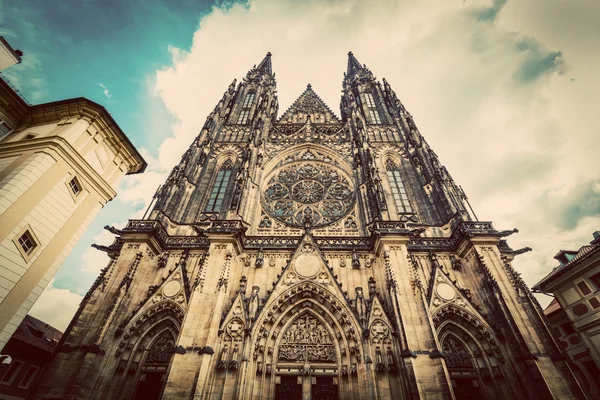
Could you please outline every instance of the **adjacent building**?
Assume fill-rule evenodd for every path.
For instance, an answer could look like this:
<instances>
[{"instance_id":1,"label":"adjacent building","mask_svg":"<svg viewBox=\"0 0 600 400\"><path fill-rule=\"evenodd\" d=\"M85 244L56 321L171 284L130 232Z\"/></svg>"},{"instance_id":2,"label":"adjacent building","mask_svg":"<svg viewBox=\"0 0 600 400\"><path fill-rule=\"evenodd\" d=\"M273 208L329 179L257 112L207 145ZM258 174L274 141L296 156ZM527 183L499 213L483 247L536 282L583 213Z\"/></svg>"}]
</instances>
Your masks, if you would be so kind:
<instances>
[{"instance_id":1,"label":"adjacent building","mask_svg":"<svg viewBox=\"0 0 600 400\"><path fill-rule=\"evenodd\" d=\"M12 360L10 364L0 364L0 399L9 400L28 399L36 381L40 376L47 363L51 361L53 353L61 337L62 332L43 322L27 314L3 350L3 356L9 356Z\"/></svg>"},{"instance_id":2,"label":"adjacent building","mask_svg":"<svg viewBox=\"0 0 600 400\"><path fill-rule=\"evenodd\" d=\"M512 250L503 238L515 230L497 230L491 222L477 221L469 211L465 195L422 136L414 120L387 81L380 80L350 52L338 117L309 85L286 111L280 114L270 53L239 82L231 82L195 139L156 194L148 219L130 220L123 230L108 228L118 237L111 246L97 246L112 258L88 292L60 342L56 357L34 392L37 399L330 399L582 399L583 394L533 295L512 267L513 259L526 249Z\"/></svg>"},{"instance_id":3,"label":"adjacent building","mask_svg":"<svg viewBox=\"0 0 600 400\"><path fill-rule=\"evenodd\" d=\"M21 63L21 59L22 53L20 50L16 50L12 48L10 44L5 40L3 36L0 36L0 71L1 71L11 66L16 64Z\"/></svg>"},{"instance_id":4,"label":"adjacent building","mask_svg":"<svg viewBox=\"0 0 600 400\"><path fill-rule=\"evenodd\" d=\"M2 76L0 82L0 277L0 351L2 349L77 242L82 234L101 208L116 195L115 189L124 175L143 172L146 166L145 161L104 107L85 98L77 98L30 106Z\"/></svg>"},{"instance_id":5,"label":"adjacent building","mask_svg":"<svg viewBox=\"0 0 600 400\"><path fill-rule=\"evenodd\" d=\"M565 349L573 362L577 364L580 380L594 398L600 398L600 242L600 231L593 233L594 238L589 244L575 251L561 250L555 257L560 264L542 280L533 287L533 291L552 294L555 298L545 311L561 344Z\"/></svg>"}]
</instances>

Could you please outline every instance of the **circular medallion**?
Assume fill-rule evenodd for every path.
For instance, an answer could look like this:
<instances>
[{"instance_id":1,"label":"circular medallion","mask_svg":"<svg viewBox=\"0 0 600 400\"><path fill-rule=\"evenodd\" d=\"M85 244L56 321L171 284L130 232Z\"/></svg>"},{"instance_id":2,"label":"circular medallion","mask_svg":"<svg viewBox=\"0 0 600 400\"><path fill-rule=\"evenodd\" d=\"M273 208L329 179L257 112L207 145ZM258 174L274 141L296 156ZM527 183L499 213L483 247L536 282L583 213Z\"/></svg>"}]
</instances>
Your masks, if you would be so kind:
<instances>
[{"instance_id":1,"label":"circular medallion","mask_svg":"<svg viewBox=\"0 0 600 400\"><path fill-rule=\"evenodd\" d=\"M299 202L309 204L318 202L322 200L324 196L324 190L323 185L316 181L312 179L307 179L300 181L292 186L292 199L293 199Z\"/></svg>"},{"instance_id":2,"label":"circular medallion","mask_svg":"<svg viewBox=\"0 0 600 400\"><path fill-rule=\"evenodd\" d=\"M172 297L176 295L180 292L181 288L181 285L179 281L174 280L169 282L163 287L163 292L164 296L168 297Z\"/></svg>"},{"instance_id":3,"label":"circular medallion","mask_svg":"<svg viewBox=\"0 0 600 400\"><path fill-rule=\"evenodd\" d=\"M303 227L307 224L313 227L325 226L337 221L349 212L354 202L354 189L350 179L346 176L339 166L315 160L304 160L300 159L279 166L266 177L267 184L262 196L264 208L269 215L288 225L299 227Z\"/></svg>"},{"instance_id":4,"label":"circular medallion","mask_svg":"<svg viewBox=\"0 0 600 400\"><path fill-rule=\"evenodd\" d=\"M318 256L314 254L306 253L307 254L302 254L297 257L294 264L295 269L298 274L304 277L311 277L317 274L321 267L321 263Z\"/></svg>"},{"instance_id":5,"label":"circular medallion","mask_svg":"<svg viewBox=\"0 0 600 400\"><path fill-rule=\"evenodd\" d=\"M456 295L454 290L449 284L445 283L441 283L437 285L436 291L438 296L442 299L448 301L454 299L455 295Z\"/></svg>"}]
</instances>

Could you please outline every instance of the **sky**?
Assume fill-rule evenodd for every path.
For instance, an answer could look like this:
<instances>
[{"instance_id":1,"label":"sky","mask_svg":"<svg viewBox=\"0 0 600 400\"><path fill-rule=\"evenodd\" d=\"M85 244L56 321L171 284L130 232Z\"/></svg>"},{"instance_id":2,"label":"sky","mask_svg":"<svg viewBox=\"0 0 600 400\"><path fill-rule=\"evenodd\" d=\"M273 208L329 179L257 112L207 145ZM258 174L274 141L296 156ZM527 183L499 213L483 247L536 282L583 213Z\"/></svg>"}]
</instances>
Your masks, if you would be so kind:
<instances>
[{"instance_id":1,"label":"sky","mask_svg":"<svg viewBox=\"0 0 600 400\"><path fill-rule=\"evenodd\" d=\"M6 70L5 74L33 104L82 96L104 105L148 161L147 173L126 177L117 190L118 194L98 215L30 313L61 330L66 327L87 289L108 260L105 254L90 247L91 243L110 244L114 236L103 229L103 225L123 226L129 218L141 218L155 190L194 139L208 115L234 78L240 79L271 50L282 114L309 84L339 116L341 82L349 50L380 79L385 77L412 115L421 132L458 184L462 185L480 221L492 221L497 229L520 229L508 242L513 248L532 247L533 251L517 257L514 266L532 286L558 264L552 257L561 249L576 249L592 240L592 233L600 229L600 178L596 164L600 146L596 117L600 99L600 78L596 72L600 59L600 3L596 0L396 0L249 0L244 2L181 0L132 0L125 2L101 0L0 0L0 32L13 47L24 51L23 62ZM549 298L539 297L544 305Z\"/></svg>"}]
</instances>

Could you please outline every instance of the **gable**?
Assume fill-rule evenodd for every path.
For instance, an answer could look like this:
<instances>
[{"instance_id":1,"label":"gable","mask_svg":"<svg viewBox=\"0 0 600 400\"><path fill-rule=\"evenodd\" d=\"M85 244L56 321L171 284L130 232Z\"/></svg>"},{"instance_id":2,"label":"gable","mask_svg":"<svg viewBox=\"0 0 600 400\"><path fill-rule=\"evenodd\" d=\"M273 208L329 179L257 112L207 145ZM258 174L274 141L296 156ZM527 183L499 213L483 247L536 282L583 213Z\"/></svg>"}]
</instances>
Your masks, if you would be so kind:
<instances>
[{"instance_id":1,"label":"gable","mask_svg":"<svg viewBox=\"0 0 600 400\"><path fill-rule=\"evenodd\" d=\"M307 116L309 116L312 123L339 123L339 120L330 109L312 89L310 83L307 88L282 116L279 121L279 123L303 123L307 122Z\"/></svg>"}]
</instances>

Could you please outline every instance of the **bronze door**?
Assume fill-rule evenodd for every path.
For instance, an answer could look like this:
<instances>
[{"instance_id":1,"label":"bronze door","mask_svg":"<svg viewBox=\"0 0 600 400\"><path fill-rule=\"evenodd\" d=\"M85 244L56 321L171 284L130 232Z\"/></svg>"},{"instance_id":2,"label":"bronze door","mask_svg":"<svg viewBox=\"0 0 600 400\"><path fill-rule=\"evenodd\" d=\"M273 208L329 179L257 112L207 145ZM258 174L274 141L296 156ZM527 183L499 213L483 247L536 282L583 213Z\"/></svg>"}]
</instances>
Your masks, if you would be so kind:
<instances>
[{"instance_id":1,"label":"bronze door","mask_svg":"<svg viewBox=\"0 0 600 400\"><path fill-rule=\"evenodd\" d=\"M302 385L298 383L298 376L280 376L281 382L276 385L275 400L302 400Z\"/></svg>"},{"instance_id":2,"label":"bronze door","mask_svg":"<svg viewBox=\"0 0 600 400\"><path fill-rule=\"evenodd\" d=\"M334 384L333 377L316 377L316 382L312 386L312 400L338 400L338 386Z\"/></svg>"}]
</instances>

